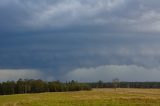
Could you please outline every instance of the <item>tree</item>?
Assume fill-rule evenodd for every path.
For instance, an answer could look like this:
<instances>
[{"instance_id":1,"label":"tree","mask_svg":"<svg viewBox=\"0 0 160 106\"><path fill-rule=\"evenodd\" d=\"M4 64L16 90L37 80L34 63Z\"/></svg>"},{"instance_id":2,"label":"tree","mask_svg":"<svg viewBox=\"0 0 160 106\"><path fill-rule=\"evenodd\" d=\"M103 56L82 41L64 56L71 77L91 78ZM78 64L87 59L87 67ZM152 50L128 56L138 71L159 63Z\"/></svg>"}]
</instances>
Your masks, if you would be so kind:
<instances>
[{"instance_id":1,"label":"tree","mask_svg":"<svg viewBox=\"0 0 160 106\"><path fill-rule=\"evenodd\" d=\"M97 88L103 88L104 84L103 81L99 80L97 83Z\"/></svg>"},{"instance_id":2,"label":"tree","mask_svg":"<svg viewBox=\"0 0 160 106\"><path fill-rule=\"evenodd\" d=\"M0 82L0 95L2 95L2 84Z\"/></svg>"},{"instance_id":3,"label":"tree","mask_svg":"<svg viewBox=\"0 0 160 106\"><path fill-rule=\"evenodd\" d=\"M113 86L116 92L116 90L119 84L119 80L120 79L116 78L112 80Z\"/></svg>"},{"instance_id":4,"label":"tree","mask_svg":"<svg viewBox=\"0 0 160 106\"><path fill-rule=\"evenodd\" d=\"M25 93L25 85L23 80L21 79L19 79L16 84L16 93L21 94Z\"/></svg>"}]
</instances>

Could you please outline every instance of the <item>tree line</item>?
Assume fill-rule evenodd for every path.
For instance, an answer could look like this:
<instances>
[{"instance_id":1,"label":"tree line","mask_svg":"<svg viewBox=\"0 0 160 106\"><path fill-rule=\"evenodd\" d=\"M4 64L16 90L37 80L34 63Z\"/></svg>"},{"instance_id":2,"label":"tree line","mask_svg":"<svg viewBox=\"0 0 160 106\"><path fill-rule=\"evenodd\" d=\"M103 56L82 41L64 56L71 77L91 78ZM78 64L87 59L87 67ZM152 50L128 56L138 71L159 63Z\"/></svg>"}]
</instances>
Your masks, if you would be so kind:
<instances>
[{"instance_id":1,"label":"tree line","mask_svg":"<svg viewBox=\"0 0 160 106\"><path fill-rule=\"evenodd\" d=\"M34 93L51 92L62 92L73 91L90 90L93 88L128 88L160 88L160 82L121 82L117 81L109 82L97 81L99 82L82 83L72 80L73 81L65 82L55 81L47 82L40 79L36 80L32 79L20 79L17 81L11 81L1 82L0 85L0 95L4 95L19 94Z\"/></svg>"},{"instance_id":2,"label":"tree line","mask_svg":"<svg viewBox=\"0 0 160 106\"><path fill-rule=\"evenodd\" d=\"M114 88L116 86L118 88L160 88L160 82L115 82L117 83L113 82L109 82L97 81L99 82L87 83L93 88Z\"/></svg>"},{"instance_id":3,"label":"tree line","mask_svg":"<svg viewBox=\"0 0 160 106\"><path fill-rule=\"evenodd\" d=\"M34 93L51 92L61 92L74 91L87 90L91 90L91 88L88 84L84 83L80 83L76 81L73 80L68 82L62 83L64 82L56 81L48 82L38 79L39 80L27 79L20 79L17 81L9 81L0 83L0 95L4 95L19 94Z\"/></svg>"}]
</instances>

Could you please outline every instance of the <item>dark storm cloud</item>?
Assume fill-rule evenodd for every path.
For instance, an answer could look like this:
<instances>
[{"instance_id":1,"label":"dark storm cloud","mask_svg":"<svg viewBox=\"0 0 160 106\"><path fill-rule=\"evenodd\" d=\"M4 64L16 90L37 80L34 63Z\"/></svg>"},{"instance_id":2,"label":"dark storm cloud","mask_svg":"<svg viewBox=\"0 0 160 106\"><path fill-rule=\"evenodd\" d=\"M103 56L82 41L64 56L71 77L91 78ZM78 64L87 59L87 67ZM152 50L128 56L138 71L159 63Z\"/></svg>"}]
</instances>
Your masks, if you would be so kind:
<instances>
[{"instance_id":1,"label":"dark storm cloud","mask_svg":"<svg viewBox=\"0 0 160 106\"><path fill-rule=\"evenodd\" d=\"M160 10L159 6L160 2L156 0L84 0L32 0L1 0L0 3L0 65L0 73L4 72L4 69L11 69L5 73L7 73L15 69L22 69L22 75L25 69L30 70L39 70L40 75L44 74L51 79L55 79L66 80L70 78L75 78L79 74L84 75L84 69L88 74L94 73L96 79L103 77L99 74L96 74L98 69L102 73L110 75L114 73L110 72L117 69L121 70L124 68L128 74L134 73L134 69L140 71L142 68L142 71L134 74L144 73L145 70L157 70L152 72L158 73L160 58L159 42L160 38L159 34L160 32L160 13L159 15ZM120 71L119 77L122 78L124 72ZM137 79L141 80L144 78L137 77ZM105 73L104 70L110 70ZM153 78L149 80L158 80ZM103 67L103 71L101 68L98 67ZM145 75L148 76L149 72ZM83 76L79 76L80 79ZM91 77L89 80L93 80Z\"/></svg>"},{"instance_id":2,"label":"dark storm cloud","mask_svg":"<svg viewBox=\"0 0 160 106\"><path fill-rule=\"evenodd\" d=\"M124 33L129 32L155 32L159 31L159 24L158 24L160 16L159 15L159 8L158 6L159 2L154 0L153 1L145 0L88 0L85 1L81 0L59 0L61 1L55 0L52 1L48 0L10 0L1 0L0 10L1 16L0 15L1 23L1 31L9 31L7 30L16 31L50 31L71 31L75 30L77 32L93 32L97 31L102 32L111 32L109 33L118 32Z\"/></svg>"}]
</instances>

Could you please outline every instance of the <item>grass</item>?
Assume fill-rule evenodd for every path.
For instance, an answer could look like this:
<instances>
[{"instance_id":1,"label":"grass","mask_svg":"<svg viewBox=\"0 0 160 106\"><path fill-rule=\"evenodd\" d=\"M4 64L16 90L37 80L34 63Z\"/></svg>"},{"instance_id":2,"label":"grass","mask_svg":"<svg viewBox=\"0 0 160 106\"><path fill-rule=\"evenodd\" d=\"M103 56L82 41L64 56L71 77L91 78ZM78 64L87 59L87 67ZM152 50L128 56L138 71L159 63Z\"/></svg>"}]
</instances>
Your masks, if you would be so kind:
<instances>
[{"instance_id":1,"label":"grass","mask_svg":"<svg viewBox=\"0 0 160 106\"><path fill-rule=\"evenodd\" d=\"M4 96L0 96L0 106L160 106L160 89L117 89L116 93L114 90L115 89L93 89L92 91L88 91L72 92L68 92L52 93L48 93L32 94L12 95Z\"/></svg>"}]
</instances>

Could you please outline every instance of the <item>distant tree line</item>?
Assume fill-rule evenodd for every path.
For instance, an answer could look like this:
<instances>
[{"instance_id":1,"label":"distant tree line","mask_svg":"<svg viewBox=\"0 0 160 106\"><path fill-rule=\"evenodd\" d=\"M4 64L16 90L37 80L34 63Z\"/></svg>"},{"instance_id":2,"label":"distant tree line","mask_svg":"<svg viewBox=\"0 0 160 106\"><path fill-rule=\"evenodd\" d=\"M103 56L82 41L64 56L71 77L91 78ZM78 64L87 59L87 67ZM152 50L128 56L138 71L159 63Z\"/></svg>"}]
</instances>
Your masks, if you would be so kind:
<instances>
[{"instance_id":1,"label":"distant tree line","mask_svg":"<svg viewBox=\"0 0 160 106\"><path fill-rule=\"evenodd\" d=\"M23 79L19 79L19 80L15 82L16 81L9 81L0 83L0 95L6 95L17 94L34 93L51 92L61 92L74 91L87 90L91 90L91 88L88 84L84 83L79 83L75 81L73 81L73 80L69 82L63 83L59 81L56 81L48 82L38 79L40 80L27 79L21 80Z\"/></svg>"},{"instance_id":2,"label":"distant tree line","mask_svg":"<svg viewBox=\"0 0 160 106\"><path fill-rule=\"evenodd\" d=\"M118 82L116 86L118 88L160 88L160 82ZM99 82L87 83L93 88L114 88L115 87L115 83L113 82L109 82L97 81Z\"/></svg>"}]
</instances>

